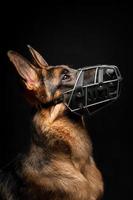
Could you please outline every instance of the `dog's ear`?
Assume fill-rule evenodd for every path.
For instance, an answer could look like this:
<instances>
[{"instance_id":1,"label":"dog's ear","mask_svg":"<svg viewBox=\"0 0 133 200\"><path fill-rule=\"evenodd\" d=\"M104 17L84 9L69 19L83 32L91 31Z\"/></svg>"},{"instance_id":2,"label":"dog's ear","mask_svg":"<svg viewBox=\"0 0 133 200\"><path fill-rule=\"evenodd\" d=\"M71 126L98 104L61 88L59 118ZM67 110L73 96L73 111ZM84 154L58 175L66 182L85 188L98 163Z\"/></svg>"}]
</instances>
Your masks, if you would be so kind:
<instances>
[{"instance_id":1,"label":"dog's ear","mask_svg":"<svg viewBox=\"0 0 133 200\"><path fill-rule=\"evenodd\" d=\"M7 54L11 62L13 63L21 77L22 77L26 85L27 89L32 90L36 90L38 88L39 84L39 78L37 72L37 70L28 60L18 53L13 51L8 51L8 53Z\"/></svg>"},{"instance_id":2,"label":"dog's ear","mask_svg":"<svg viewBox=\"0 0 133 200\"><path fill-rule=\"evenodd\" d=\"M34 49L29 45L27 45L29 49L29 50L32 55L34 59L34 60L40 68L44 68L48 67L48 64L40 54Z\"/></svg>"}]
</instances>

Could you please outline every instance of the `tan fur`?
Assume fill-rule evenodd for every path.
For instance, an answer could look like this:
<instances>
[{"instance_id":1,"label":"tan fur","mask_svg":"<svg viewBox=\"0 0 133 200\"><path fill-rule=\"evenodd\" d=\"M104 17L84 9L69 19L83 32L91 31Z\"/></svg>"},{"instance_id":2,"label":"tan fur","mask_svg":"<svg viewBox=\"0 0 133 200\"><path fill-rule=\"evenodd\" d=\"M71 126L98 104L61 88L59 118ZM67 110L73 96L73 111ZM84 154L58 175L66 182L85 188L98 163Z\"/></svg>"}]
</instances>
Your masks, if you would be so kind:
<instances>
[{"instance_id":1,"label":"tan fur","mask_svg":"<svg viewBox=\"0 0 133 200\"><path fill-rule=\"evenodd\" d=\"M55 99L61 95L65 88L69 88L74 86L77 74L76 70L72 69L65 65L60 65L55 67L49 66L39 53L29 46L30 51L32 54L35 62L39 67L38 69L16 52L10 51L8 55L10 59L14 64L18 72L25 82L26 87L29 91L31 104L41 107L37 112L33 118L33 122L35 130L35 133L41 144L37 144L38 140L32 143L29 150L22 163L22 174L28 185L25 198L30 200L33 195L35 200L98 200L103 192L103 183L101 174L97 168L93 159L92 152L92 146L91 141L83 123L82 118L74 116L71 114L74 120L66 112L66 106L62 103L43 108L39 105L46 104ZM64 75L67 80L63 79L63 73L68 73ZM86 78L88 81L89 75L88 73Z\"/></svg>"},{"instance_id":2,"label":"tan fur","mask_svg":"<svg viewBox=\"0 0 133 200\"><path fill-rule=\"evenodd\" d=\"M92 157L92 149L91 142L82 124L73 124L70 120L63 116L64 106L62 103L54 107L52 113L47 109L42 110L36 114L33 120L37 130L39 134L44 134L48 140L48 144L49 148L53 148L55 150L54 146L58 144L55 142L59 141L63 143L65 150L65 144L71 150L66 154L60 150L53 151L54 157L51 161L50 165L46 166L38 171L34 169L29 164L29 160L31 159L33 152L36 148L33 144L31 151L29 155L26 159L24 163L25 163L24 171L23 172L28 182L31 182L36 185L46 189L47 190L57 191L60 190L66 193L66 199L70 198L72 200L95 200L101 195L103 191L103 187L102 178L100 173L96 166Z\"/></svg>"}]
</instances>

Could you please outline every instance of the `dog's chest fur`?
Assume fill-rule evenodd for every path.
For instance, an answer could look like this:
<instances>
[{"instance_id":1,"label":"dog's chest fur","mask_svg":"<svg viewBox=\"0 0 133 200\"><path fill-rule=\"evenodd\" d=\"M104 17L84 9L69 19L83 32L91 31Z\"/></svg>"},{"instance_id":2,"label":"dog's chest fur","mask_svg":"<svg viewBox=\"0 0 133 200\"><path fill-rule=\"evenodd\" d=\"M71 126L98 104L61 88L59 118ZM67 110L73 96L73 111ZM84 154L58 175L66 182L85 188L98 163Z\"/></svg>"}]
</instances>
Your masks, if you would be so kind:
<instances>
[{"instance_id":1,"label":"dog's chest fur","mask_svg":"<svg viewBox=\"0 0 133 200\"><path fill-rule=\"evenodd\" d=\"M64 116L58 116L56 120L51 122L51 117L49 113L45 110L36 114L33 120L34 121L34 125L38 135L38 139L40 136L40 138L43 148L35 145L33 144L29 153L29 155L26 159L26 163L31 162L30 160L34 161L36 162L40 160L50 164L50 162L53 163L57 161L58 159L63 161L67 160L67 163L69 160L73 162L74 167L81 171L82 171L86 163L89 163L91 158L92 151L92 147L90 139L86 132L86 131L83 126L82 123L76 123L75 121L71 121L68 117ZM45 171L46 170L46 166L42 164L42 166L41 170L43 171L43 166Z\"/></svg>"},{"instance_id":2,"label":"dog's chest fur","mask_svg":"<svg viewBox=\"0 0 133 200\"><path fill-rule=\"evenodd\" d=\"M36 132L38 132L34 134L39 136L35 138L35 142L38 142L40 136L41 145L36 145L33 143L29 152L29 153L23 161L23 175L28 183L32 186L29 190L29 195L32 191L36 191L35 193L39 194L41 199L44 195L42 191L45 190L45 183L50 181L46 176L52 175L59 179L66 173L65 170L71 174L71 163L73 163L74 169L84 173L85 166L90 162L91 158L91 153L92 149L90 140L84 128L81 123L77 123L74 121L72 121L67 117L63 115L59 116L53 121L51 123L51 116L49 111L43 110L34 116L33 120ZM63 195L61 191L59 193L54 191L55 186L53 185L52 193L54 194L54 197ZM51 196L48 191L45 191L45 195ZM56 199L62 199L60 196ZM54 192L57 194L55 196ZM62 197L65 198L65 196Z\"/></svg>"}]
</instances>

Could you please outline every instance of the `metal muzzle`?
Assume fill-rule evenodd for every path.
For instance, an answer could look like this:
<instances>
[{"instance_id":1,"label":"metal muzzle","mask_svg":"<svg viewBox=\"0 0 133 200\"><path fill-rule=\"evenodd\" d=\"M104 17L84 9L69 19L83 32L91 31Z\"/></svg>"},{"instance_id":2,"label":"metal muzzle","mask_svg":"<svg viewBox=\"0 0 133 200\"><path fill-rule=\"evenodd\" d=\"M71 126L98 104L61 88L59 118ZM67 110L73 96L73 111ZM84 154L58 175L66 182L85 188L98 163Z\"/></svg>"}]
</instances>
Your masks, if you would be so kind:
<instances>
[{"instance_id":1,"label":"metal muzzle","mask_svg":"<svg viewBox=\"0 0 133 200\"><path fill-rule=\"evenodd\" d=\"M79 114L83 114L84 110L86 110L91 114L92 114L100 109L104 107L118 98L120 94L121 82L122 78L119 70L116 66L112 65L97 65L99 66L87 67L79 69L78 68L78 73L76 81L74 86L73 89L69 90L64 93L64 103L71 111L76 113Z\"/></svg>"}]
</instances>

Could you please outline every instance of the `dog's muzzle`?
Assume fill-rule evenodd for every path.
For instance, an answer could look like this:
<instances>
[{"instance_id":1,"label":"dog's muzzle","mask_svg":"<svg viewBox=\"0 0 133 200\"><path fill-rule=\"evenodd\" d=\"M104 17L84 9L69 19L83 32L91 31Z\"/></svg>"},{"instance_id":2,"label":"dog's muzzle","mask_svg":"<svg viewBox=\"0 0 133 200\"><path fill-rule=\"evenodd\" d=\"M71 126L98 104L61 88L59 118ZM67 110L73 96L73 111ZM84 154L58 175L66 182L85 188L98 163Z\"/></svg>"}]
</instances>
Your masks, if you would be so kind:
<instances>
[{"instance_id":1,"label":"dog's muzzle","mask_svg":"<svg viewBox=\"0 0 133 200\"><path fill-rule=\"evenodd\" d=\"M83 115L85 110L86 110L91 114L106 106L110 103L114 101L118 98L120 94L121 82L122 78L119 69L115 66L111 65L97 65L99 66L87 67L79 69L78 68L78 73L76 81L74 86L73 89L64 92L63 97L63 101L70 111L79 114Z\"/></svg>"}]
</instances>

